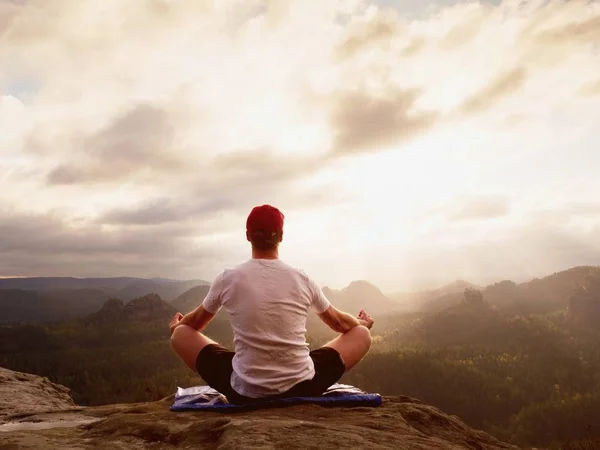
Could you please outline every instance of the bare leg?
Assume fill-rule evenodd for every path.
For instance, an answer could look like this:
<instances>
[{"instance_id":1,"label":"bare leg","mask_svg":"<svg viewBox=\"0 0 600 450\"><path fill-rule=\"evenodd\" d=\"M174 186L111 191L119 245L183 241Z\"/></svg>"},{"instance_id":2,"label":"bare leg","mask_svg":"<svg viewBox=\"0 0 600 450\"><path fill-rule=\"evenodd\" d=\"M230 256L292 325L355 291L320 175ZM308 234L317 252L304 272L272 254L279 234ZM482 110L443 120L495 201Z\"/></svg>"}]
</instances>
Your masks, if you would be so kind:
<instances>
[{"instance_id":1,"label":"bare leg","mask_svg":"<svg viewBox=\"0 0 600 450\"><path fill-rule=\"evenodd\" d=\"M339 336L323 346L326 347L335 348L342 357L345 363L346 371L348 371L361 361L364 356L366 355L370 348L372 340L369 329L361 325L353 328L349 331Z\"/></svg>"},{"instance_id":2,"label":"bare leg","mask_svg":"<svg viewBox=\"0 0 600 450\"><path fill-rule=\"evenodd\" d=\"M215 342L201 333L186 325L179 325L173 332L170 341L173 349L189 368L196 372L196 362L199 352L205 347L210 344L217 344Z\"/></svg>"}]
</instances>

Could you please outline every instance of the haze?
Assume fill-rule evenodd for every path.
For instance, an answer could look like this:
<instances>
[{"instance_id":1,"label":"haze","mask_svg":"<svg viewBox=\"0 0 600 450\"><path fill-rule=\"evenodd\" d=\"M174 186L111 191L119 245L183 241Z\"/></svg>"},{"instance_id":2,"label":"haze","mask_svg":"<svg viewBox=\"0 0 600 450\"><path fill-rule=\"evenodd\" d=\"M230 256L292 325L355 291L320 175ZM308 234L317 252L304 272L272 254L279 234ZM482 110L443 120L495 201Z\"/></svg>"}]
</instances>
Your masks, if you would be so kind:
<instances>
[{"instance_id":1,"label":"haze","mask_svg":"<svg viewBox=\"0 0 600 450\"><path fill-rule=\"evenodd\" d=\"M157 0L0 0L0 253L0 276L152 276L211 279L222 268L248 257L248 244L244 238L244 219L253 205L271 202L287 215L281 257L311 273L322 284L339 287L354 279L368 279L387 291L406 290L462 278L479 284L509 277L517 281L574 266L600 264L600 114L600 3L585 1L507 0L500 2L351 1Z\"/></svg>"}]
</instances>

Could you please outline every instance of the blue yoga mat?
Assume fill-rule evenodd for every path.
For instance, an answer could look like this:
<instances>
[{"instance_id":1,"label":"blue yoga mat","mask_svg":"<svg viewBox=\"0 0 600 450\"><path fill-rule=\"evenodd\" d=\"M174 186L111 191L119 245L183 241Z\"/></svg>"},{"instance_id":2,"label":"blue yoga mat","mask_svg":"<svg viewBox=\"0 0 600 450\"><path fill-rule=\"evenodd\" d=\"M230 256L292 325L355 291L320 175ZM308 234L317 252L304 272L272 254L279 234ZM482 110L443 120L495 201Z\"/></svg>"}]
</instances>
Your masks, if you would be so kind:
<instances>
[{"instance_id":1,"label":"blue yoga mat","mask_svg":"<svg viewBox=\"0 0 600 450\"><path fill-rule=\"evenodd\" d=\"M225 396L209 386L197 386L189 388L178 388L171 409L173 411L189 411L194 410L217 411L230 411L256 409L260 408L288 406L307 403L313 403L328 406L360 406L377 407L382 405L382 397L378 394L365 392L353 386L338 383L331 386L321 397L295 397L266 400L258 400L253 403L242 405L229 404Z\"/></svg>"}]
</instances>

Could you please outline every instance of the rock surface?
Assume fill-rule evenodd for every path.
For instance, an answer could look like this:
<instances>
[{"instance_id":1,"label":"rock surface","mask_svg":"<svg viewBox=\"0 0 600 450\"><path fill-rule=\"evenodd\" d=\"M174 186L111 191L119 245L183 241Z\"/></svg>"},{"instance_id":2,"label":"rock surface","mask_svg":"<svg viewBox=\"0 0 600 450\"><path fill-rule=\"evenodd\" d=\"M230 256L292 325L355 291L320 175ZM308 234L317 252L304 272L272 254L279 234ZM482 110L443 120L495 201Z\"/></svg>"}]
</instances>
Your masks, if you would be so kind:
<instances>
[{"instance_id":1,"label":"rock surface","mask_svg":"<svg viewBox=\"0 0 600 450\"><path fill-rule=\"evenodd\" d=\"M72 408L76 406L69 394L69 389L61 385L51 383L48 379L34 375L9 370L0 367L0 424L4 421L8 420L12 417L25 413L36 413Z\"/></svg>"},{"instance_id":2,"label":"rock surface","mask_svg":"<svg viewBox=\"0 0 600 450\"><path fill-rule=\"evenodd\" d=\"M176 413L168 410L173 397L150 403L112 405L97 407L75 407L63 388L50 384L39 377L2 370L3 377L0 386L0 449L46 449L50 448L95 449L190 449L194 448L221 449L331 449L350 448L373 449L517 449L482 432L469 428L456 417L447 415L435 408L408 397L385 397L383 406L376 408L344 408L304 405L282 408L275 408L239 413L190 412ZM41 412L49 406L52 412Z\"/></svg>"}]
</instances>

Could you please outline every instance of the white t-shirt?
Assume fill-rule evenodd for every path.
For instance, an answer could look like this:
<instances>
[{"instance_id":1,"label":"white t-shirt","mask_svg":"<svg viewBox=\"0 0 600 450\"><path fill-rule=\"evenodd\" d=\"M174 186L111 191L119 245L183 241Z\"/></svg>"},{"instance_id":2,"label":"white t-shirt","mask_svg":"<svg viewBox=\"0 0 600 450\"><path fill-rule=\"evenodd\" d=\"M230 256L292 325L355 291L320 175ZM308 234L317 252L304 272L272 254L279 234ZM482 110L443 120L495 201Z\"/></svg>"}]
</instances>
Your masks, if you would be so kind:
<instances>
[{"instance_id":1,"label":"white t-shirt","mask_svg":"<svg viewBox=\"0 0 600 450\"><path fill-rule=\"evenodd\" d=\"M229 313L234 336L234 346L233 371L230 382L233 389L240 394L252 398L257 398L285 392L299 382L313 378L315 373L313 362L309 355L309 347L305 339L307 317L310 307L320 314L329 307L330 303L316 283L302 271L292 267L279 259L251 259L233 268L222 271L213 282L203 304L203 308L214 315L222 308Z\"/></svg>"}]
</instances>

